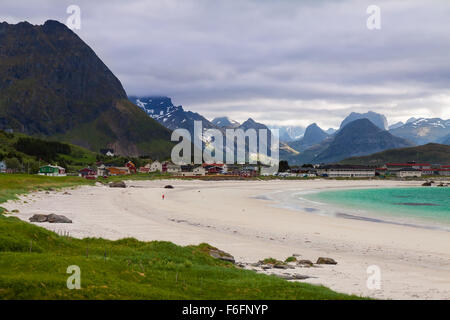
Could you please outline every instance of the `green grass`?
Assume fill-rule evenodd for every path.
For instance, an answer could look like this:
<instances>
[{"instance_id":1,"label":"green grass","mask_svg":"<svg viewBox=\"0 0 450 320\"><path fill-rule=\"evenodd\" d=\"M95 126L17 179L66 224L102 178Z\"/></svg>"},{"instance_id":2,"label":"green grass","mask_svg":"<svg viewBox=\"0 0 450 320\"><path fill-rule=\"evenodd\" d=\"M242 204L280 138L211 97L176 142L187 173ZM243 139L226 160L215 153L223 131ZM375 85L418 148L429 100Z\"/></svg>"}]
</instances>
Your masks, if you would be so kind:
<instances>
[{"instance_id":1,"label":"green grass","mask_svg":"<svg viewBox=\"0 0 450 320\"><path fill-rule=\"evenodd\" d=\"M38 190L47 190L51 188L61 188L70 187L88 184L94 184L94 181L85 179L78 177L55 177L34 175L22 174L0 174L0 203L4 202L10 199L16 199L18 195Z\"/></svg>"},{"instance_id":2,"label":"green grass","mask_svg":"<svg viewBox=\"0 0 450 320\"><path fill-rule=\"evenodd\" d=\"M241 270L229 263L212 258L206 252L207 245L180 247L168 242L142 242L129 238L116 241L88 238L82 240L61 236L13 217L0 216L0 298L7 299L352 299L357 297L336 293L324 287L298 283L291 283L273 276L260 275L252 271ZM69 276L66 272L69 265L78 265L81 271L81 290L67 290L66 281Z\"/></svg>"},{"instance_id":3,"label":"green grass","mask_svg":"<svg viewBox=\"0 0 450 320\"><path fill-rule=\"evenodd\" d=\"M90 238L80 239L60 235L14 217L0 214L0 299L358 299L359 297L336 293L325 287L301 283L293 283L273 276L269 276L238 268L231 263L212 258L208 253L210 246L206 244L182 247L169 242L143 242L131 238L114 241ZM75 177L50 177L31 175L4 175L0 176L0 203L10 199L15 199L16 195L34 190L75 186L95 182ZM67 289L67 268L72 265L80 266L81 273L81 290L71 290Z\"/></svg>"}]
</instances>

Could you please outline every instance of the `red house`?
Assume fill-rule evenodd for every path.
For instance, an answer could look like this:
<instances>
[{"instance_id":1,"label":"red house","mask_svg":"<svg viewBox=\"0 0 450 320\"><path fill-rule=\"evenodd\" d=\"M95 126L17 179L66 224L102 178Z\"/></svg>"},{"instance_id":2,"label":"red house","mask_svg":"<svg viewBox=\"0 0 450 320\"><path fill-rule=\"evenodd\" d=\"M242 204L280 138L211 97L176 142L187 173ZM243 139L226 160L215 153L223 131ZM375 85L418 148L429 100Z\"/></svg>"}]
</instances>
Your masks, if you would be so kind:
<instances>
[{"instance_id":1,"label":"red house","mask_svg":"<svg viewBox=\"0 0 450 320\"><path fill-rule=\"evenodd\" d=\"M224 164L217 164L215 163L211 164L207 164L205 163L201 165L206 169L207 174L219 174L223 172L223 168Z\"/></svg>"},{"instance_id":2,"label":"red house","mask_svg":"<svg viewBox=\"0 0 450 320\"><path fill-rule=\"evenodd\" d=\"M130 161L129 160L126 164L126 168L127 166L131 174L132 173L136 173L137 171L136 167L134 163Z\"/></svg>"},{"instance_id":3,"label":"red house","mask_svg":"<svg viewBox=\"0 0 450 320\"><path fill-rule=\"evenodd\" d=\"M95 179L97 176L97 172L94 170L88 167L80 170L79 171L80 176L87 179Z\"/></svg>"}]
</instances>

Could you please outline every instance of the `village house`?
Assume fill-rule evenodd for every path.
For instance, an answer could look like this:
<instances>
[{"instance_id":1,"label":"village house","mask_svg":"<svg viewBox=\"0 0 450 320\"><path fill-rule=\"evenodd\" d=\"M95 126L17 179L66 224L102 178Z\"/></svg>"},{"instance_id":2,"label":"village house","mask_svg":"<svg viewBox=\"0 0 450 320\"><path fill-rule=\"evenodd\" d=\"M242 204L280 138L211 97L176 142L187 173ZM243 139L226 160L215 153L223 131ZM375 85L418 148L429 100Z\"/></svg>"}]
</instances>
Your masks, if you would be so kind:
<instances>
[{"instance_id":1,"label":"village house","mask_svg":"<svg viewBox=\"0 0 450 320\"><path fill-rule=\"evenodd\" d=\"M0 173L6 173L7 167L5 162L4 161L0 161Z\"/></svg>"},{"instance_id":2,"label":"village house","mask_svg":"<svg viewBox=\"0 0 450 320\"><path fill-rule=\"evenodd\" d=\"M402 168L396 171L396 175L401 178L416 177L421 177L422 175L422 171L423 170L410 167L405 167L407 168Z\"/></svg>"},{"instance_id":3,"label":"village house","mask_svg":"<svg viewBox=\"0 0 450 320\"><path fill-rule=\"evenodd\" d=\"M130 174L130 171L128 167L109 167L105 169L108 171L108 175L114 176L121 175L126 175Z\"/></svg>"},{"instance_id":4,"label":"village house","mask_svg":"<svg viewBox=\"0 0 450 320\"><path fill-rule=\"evenodd\" d=\"M317 169L317 176L334 177L346 177L350 178L354 177L356 178L371 177L375 177L375 169L370 167L365 166L349 165L339 165L324 165Z\"/></svg>"},{"instance_id":5,"label":"village house","mask_svg":"<svg viewBox=\"0 0 450 320\"><path fill-rule=\"evenodd\" d=\"M115 153L114 154L114 149L109 149L110 148L106 149L100 149L100 153L103 155L110 157L114 157Z\"/></svg>"},{"instance_id":6,"label":"village house","mask_svg":"<svg viewBox=\"0 0 450 320\"><path fill-rule=\"evenodd\" d=\"M386 163L385 168L387 169L387 173L392 174L398 175L398 171L407 168L417 169L422 171L424 170L427 172L431 172L432 175L432 168L431 164L427 163L426 163L406 162L408 163Z\"/></svg>"},{"instance_id":7,"label":"village house","mask_svg":"<svg viewBox=\"0 0 450 320\"><path fill-rule=\"evenodd\" d=\"M206 175L206 171L204 167L200 166L198 166L193 169L193 171L194 175L199 176L204 176Z\"/></svg>"},{"instance_id":8,"label":"village house","mask_svg":"<svg viewBox=\"0 0 450 320\"><path fill-rule=\"evenodd\" d=\"M227 170L225 164L215 163L209 164L206 163L202 164L202 165L204 169L205 169L207 174L225 174Z\"/></svg>"},{"instance_id":9,"label":"village house","mask_svg":"<svg viewBox=\"0 0 450 320\"><path fill-rule=\"evenodd\" d=\"M240 176L245 177L253 177L258 176L258 166L256 165L245 165L247 166L243 166L239 173Z\"/></svg>"},{"instance_id":10,"label":"village house","mask_svg":"<svg viewBox=\"0 0 450 320\"><path fill-rule=\"evenodd\" d=\"M39 175L52 176L66 176L66 172L65 168L59 166L55 166L48 164L50 165L41 166L38 173Z\"/></svg>"},{"instance_id":11,"label":"village house","mask_svg":"<svg viewBox=\"0 0 450 320\"><path fill-rule=\"evenodd\" d=\"M172 174L180 173L181 171L181 166L179 165L174 164L170 163L167 163L166 166L166 172L169 173L174 173Z\"/></svg>"},{"instance_id":12,"label":"village house","mask_svg":"<svg viewBox=\"0 0 450 320\"><path fill-rule=\"evenodd\" d=\"M436 168L436 174L444 176L450 176L450 165L444 165L440 166L437 170Z\"/></svg>"},{"instance_id":13,"label":"village house","mask_svg":"<svg viewBox=\"0 0 450 320\"><path fill-rule=\"evenodd\" d=\"M137 169L135 165L132 161L128 161L125 165L127 167L128 167L130 173L135 173L133 174L137 173Z\"/></svg>"},{"instance_id":14,"label":"village house","mask_svg":"<svg viewBox=\"0 0 450 320\"><path fill-rule=\"evenodd\" d=\"M87 167L80 170L79 171L79 176L88 179L96 179L97 177L97 171L89 167Z\"/></svg>"},{"instance_id":15,"label":"village house","mask_svg":"<svg viewBox=\"0 0 450 320\"><path fill-rule=\"evenodd\" d=\"M109 173L106 166L104 164L100 164L97 168L97 176L100 177L105 177L109 175Z\"/></svg>"},{"instance_id":16,"label":"village house","mask_svg":"<svg viewBox=\"0 0 450 320\"><path fill-rule=\"evenodd\" d=\"M150 166L150 172L160 172L164 171L162 169L162 164L158 161L154 161Z\"/></svg>"},{"instance_id":17,"label":"village house","mask_svg":"<svg viewBox=\"0 0 450 320\"><path fill-rule=\"evenodd\" d=\"M139 168L139 173L149 173L150 171L150 166L151 166L150 164L146 164L145 166Z\"/></svg>"}]
</instances>

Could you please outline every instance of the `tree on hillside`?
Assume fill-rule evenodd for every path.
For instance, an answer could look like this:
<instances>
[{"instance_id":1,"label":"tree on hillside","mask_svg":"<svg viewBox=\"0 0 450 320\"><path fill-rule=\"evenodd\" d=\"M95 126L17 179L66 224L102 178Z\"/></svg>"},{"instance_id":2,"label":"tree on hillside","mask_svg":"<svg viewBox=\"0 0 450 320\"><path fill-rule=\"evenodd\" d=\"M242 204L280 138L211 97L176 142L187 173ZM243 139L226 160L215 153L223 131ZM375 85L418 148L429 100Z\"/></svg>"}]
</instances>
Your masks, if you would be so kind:
<instances>
[{"instance_id":1,"label":"tree on hillside","mask_svg":"<svg viewBox=\"0 0 450 320\"><path fill-rule=\"evenodd\" d=\"M285 172L289 170L290 168L288 163L289 162L285 160L281 160L280 162L279 160L279 172Z\"/></svg>"},{"instance_id":2,"label":"tree on hillside","mask_svg":"<svg viewBox=\"0 0 450 320\"><path fill-rule=\"evenodd\" d=\"M16 158L5 158L4 161L8 169L17 170L21 170L22 168L20 161Z\"/></svg>"}]
</instances>

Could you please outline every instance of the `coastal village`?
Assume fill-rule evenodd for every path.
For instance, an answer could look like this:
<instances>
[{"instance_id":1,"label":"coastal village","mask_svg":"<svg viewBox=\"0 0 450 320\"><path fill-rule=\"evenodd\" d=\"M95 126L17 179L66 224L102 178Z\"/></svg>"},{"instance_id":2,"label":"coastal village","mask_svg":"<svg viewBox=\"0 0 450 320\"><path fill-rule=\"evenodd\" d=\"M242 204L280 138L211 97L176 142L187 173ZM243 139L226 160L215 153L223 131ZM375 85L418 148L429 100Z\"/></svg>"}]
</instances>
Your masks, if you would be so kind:
<instances>
[{"instance_id":1,"label":"coastal village","mask_svg":"<svg viewBox=\"0 0 450 320\"><path fill-rule=\"evenodd\" d=\"M266 175L261 172L261 165L234 165L218 163L196 165L192 164L184 165L177 165L167 161L154 161L138 168L132 161L129 161L122 166L106 165L100 161L96 165L91 167L86 167L78 171L78 176L88 179L106 178L110 176L117 176L137 174L146 174L159 173L182 177L202 177L207 176L248 178ZM387 163L383 166L379 167L356 165L331 164L321 165L306 165L299 167L293 167L277 173L273 176L282 177L292 177L311 178L315 177L330 178L361 178L384 177L411 178L418 178L432 176L450 176L450 165L436 165L425 163L407 162L409 163ZM64 167L49 164L39 167L39 175L56 176L66 176L67 174ZM8 172L3 163L0 163L1 172Z\"/></svg>"}]
</instances>

